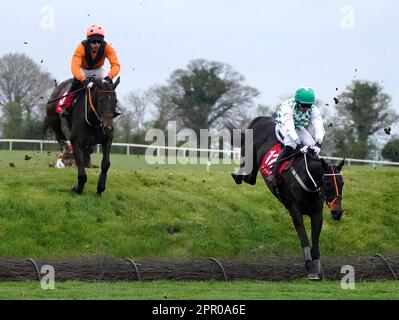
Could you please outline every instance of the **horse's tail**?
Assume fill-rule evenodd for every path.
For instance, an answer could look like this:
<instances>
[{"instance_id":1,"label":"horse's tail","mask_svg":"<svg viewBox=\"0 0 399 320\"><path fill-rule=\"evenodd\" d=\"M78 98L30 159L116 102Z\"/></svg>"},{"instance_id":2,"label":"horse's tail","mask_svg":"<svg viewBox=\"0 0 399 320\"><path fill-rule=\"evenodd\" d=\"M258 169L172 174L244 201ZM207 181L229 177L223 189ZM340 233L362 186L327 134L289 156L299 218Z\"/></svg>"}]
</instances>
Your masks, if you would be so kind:
<instances>
[{"instance_id":1,"label":"horse's tail","mask_svg":"<svg viewBox=\"0 0 399 320\"><path fill-rule=\"evenodd\" d=\"M47 114L44 119L42 130L42 139L43 141L46 134L49 127L49 120Z\"/></svg>"}]
</instances>

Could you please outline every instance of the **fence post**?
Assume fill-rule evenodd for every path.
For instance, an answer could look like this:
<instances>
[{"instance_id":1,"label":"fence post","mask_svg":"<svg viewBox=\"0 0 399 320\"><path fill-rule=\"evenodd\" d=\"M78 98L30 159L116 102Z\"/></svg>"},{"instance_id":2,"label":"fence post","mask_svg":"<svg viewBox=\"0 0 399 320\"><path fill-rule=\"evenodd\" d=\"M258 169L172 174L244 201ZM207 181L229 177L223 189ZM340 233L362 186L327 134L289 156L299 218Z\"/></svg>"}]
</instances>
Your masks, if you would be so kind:
<instances>
[{"instance_id":1,"label":"fence post","mask_svg":"<svg viewBox=\"0 0 399 320\"><path fill-rule=\"evenodd\" d=\"M41 141L40 144L40 150L43 151L43 141Z\"/></svg>"},{"instance_id":2,"label":"fence post","mask_svg":"<svg viewBox=\"0 0 399 320\"><path fill-rule=\"evenodd\" d=\"M100 146L101 145L97 144L97 154L101 153L100 152Z\"/></svg>"},{"instance_id":3,"label":"fence post","mask_svg":"<svg viewBox=\"0 0 399 320\"><path fill-rule=\"evenodd\" d=\"M12 142L10 139L9 151L12 151Z\"/></svg>"},{"instance_id":4,"label":"fence post","mask_svg":"<svg viewBox=\"0 0 399 320\"><path fill-rule=\"evenodd\" d=\"M130 147L127 143L127 155L130 155Z\"/></svg>"}]
</instances>

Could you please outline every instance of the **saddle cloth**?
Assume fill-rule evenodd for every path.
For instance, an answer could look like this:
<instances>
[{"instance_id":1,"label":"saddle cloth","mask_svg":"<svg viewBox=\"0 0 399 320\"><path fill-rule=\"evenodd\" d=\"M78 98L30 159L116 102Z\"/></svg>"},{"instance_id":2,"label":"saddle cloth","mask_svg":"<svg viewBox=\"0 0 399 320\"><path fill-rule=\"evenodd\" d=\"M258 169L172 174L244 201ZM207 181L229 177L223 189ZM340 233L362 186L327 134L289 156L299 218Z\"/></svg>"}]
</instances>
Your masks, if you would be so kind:
<instances>
[{"instance_id":1,"label":"saddle cloth","mask_svg":"<svg viewBox=\"0 0 399 320\"><path fill-rule=\"evenodd\" d=\"M283 146L280 142L269 149L266 153L260 165L260 169L259 170L263 175L268 176L272 173L275 163L279 155L283 148ZM279 175L281 175L282 171L289 166L292 160L292 158L285 161L280 165L279 170Z\"/></svg>"},{"instance_id":2,"label":"saddle cloth","mask_svg":"<svg viewBox=\"0 0 399 320\"><path fill-rule=\"evenodd\" d=\"M78 94L78 92L76 92L72 94L59 100L55 108L55 112L60 114L63 108L67 108L73 105ZM63 96L67 94L69 90L65 90L62 94L61 96Z\"/></svg>"}]
</instances>

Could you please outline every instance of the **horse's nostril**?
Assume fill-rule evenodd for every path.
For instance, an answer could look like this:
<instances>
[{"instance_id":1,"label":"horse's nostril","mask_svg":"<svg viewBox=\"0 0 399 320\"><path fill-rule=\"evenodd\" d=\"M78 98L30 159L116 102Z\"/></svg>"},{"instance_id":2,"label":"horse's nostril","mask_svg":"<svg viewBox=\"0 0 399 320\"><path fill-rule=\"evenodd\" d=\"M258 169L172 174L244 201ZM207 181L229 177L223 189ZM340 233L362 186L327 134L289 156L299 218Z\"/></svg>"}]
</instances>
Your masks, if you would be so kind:
<instances>
[{"instance_id":1,"label":"horse's nostril","mask_svg":"<svg viewBox=\"0 0 399 320\"><path fill-rule=\"evenodd\" d=\"M331 213L333 220L339 221L341 219L342 215L342 213L341 212L333 211Z\"/></svg>"}]
</instances>

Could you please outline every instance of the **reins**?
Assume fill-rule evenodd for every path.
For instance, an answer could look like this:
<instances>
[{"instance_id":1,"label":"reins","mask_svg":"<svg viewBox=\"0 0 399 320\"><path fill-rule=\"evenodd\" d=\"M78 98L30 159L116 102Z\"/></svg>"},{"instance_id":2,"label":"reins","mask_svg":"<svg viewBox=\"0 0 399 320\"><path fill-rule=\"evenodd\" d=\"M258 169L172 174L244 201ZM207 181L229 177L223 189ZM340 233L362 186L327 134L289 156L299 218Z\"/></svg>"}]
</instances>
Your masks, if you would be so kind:
<instances>
[{"instance_id":1,"label":"reins","mask_svg":"<svg viewBox=\"0 0 399 320\"><path fill-rule=\"evenodd\" d=\"M52 103L58 101L71 95L81 91L85 89L84 87L82 88L81 88L65 95L57 98L53 100L47 102L47 104L51 104Z\"/></svg>"},{"instance_id":2,"label":"reins","mask_svg":"<svg viewBox=\"0 0 399 320\"><path fill-rule=\"evenodd\" d=\"M274 166L278 164L279 163L283 162L297 155L300 151L301 150L299 150L295 152L289 156L281 159L281 160L276 161L266 166L261 167L259 170L260 171Z\"/></svg>"},{"instance_id":3,"label":"reins","mask_svg":"<svg viewBox=\"0 0 399 320\"><path fill-rule=\"evenodd\" d=\"M102 123L102 121L97 112L94 105L92 96L92 92L91 88L88 88L88 94L87 92L88 98L89 99L85 99L85 118L86 122L90 125L92 125L89 121L87 117L87 100L89 100L89 104L91 109L94 113L100 123ZM116 94L115 90L106 90L98 89L97 92L106 93L112 93Z\"/></svg>"}]
</instances>

